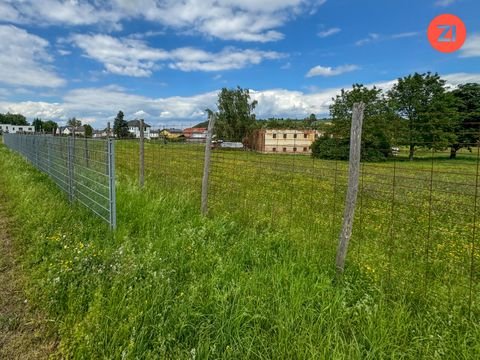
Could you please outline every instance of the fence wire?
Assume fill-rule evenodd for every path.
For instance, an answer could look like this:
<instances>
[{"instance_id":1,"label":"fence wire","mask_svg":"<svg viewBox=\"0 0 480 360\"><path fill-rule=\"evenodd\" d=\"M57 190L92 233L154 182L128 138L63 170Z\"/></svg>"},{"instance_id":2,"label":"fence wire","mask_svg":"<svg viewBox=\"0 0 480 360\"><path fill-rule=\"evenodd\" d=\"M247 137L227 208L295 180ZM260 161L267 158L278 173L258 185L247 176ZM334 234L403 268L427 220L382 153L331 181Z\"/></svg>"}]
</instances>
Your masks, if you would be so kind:
<instances>
[{"instance_id":1,"label":"fence wire","mask_svg":"<svg viewBox=\"0 0 480 360\"><path fill-rule=\"evenodd\" d=\"M11 149L20 153L27 159L39 170L49 175L52 179L68 196L70 201L77 201L89 209L99 217L109 223L112 228L116 228L116 201L115 182L114 141L106 139L95 139L39 135L3 134L4 144Z\"/></svg>"},{"instance_id":2,"label":"fence wire","mask_svg":"<svg viewBox=\"0 0 480 360\"><path fill-rule=\"evenodd\" d=\"M480 251L477 238L479 207L478 201L480 154L478 127L470 135L474 140L457 151L453 157L448 146L427 131L415 141L414 160L410 161L410 148L405 142L405 127L393 128L389 148L378 149L389 156L373 161L362 160L358 198L352 237L347 259L347 265L394 297L401 296L417 306L434 306L444 311L480 316ZM312 157L310 143L323 134L315 133L313 140L309 139L312 129L276 129L266 131L261 142L240 146L236 143L225 141L223 146L216 144L212 151L209 188L209 213L213 216L227 216L259 231L273 231L284 234L284 241L307 253L316 247L321 249L319 261L333 263L343 216L348 174L348 160L339 156L331 156L327 159ZM184 194L200 206L200 198L205 142L188 142L188 139L159 137L145 141L145 185ZM117 144L117 161L121 176L137 180L139 163L138 140L119 140ZM330 154L341 153L343 144L341 138L333 138ZM371 144L366 142L362 144L362 153L372 153ZM423 131L417 127L417 135Z\"/></svg>"}]
</instances>

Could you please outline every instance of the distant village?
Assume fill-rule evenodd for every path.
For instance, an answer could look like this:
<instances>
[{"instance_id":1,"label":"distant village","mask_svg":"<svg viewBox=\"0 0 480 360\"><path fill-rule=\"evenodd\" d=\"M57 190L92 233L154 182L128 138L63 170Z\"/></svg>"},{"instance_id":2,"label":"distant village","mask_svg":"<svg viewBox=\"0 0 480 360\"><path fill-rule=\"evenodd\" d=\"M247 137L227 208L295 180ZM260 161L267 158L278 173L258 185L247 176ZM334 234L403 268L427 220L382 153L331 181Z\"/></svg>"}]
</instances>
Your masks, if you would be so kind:
<instances>
[{"instance_id":1,"label":"distant village","mask_svg":"<svg viewBox=\"0 0 480 360\"><path fill-rule=\"evenodd\" d=\"M223 141L223 139L214 139L211 147L218 148L241 149L248 149L263 153L287 153L310 154L312 143L323 134L324 131L308 129L277 129L264 128L253 131L252 134L241 142ZM153 129L151 125L144 123L144 138L147 140L155 140L173 142L205 143L207 138L207 127L192 127L181 129L172 127L166 128ZM85 136L85 126L80 126L76 127L70 126L60 126L54 130L54 135L59 136ZM35 126L0 124L0 132L7 133L35 133ZM127 122L128 128L131 138L140 138L140 133L141 119L136 119ZM91 138L102 138L113 137L113 130L108 126L104 130L92 129Z\"/></svg>"}]
</instances>

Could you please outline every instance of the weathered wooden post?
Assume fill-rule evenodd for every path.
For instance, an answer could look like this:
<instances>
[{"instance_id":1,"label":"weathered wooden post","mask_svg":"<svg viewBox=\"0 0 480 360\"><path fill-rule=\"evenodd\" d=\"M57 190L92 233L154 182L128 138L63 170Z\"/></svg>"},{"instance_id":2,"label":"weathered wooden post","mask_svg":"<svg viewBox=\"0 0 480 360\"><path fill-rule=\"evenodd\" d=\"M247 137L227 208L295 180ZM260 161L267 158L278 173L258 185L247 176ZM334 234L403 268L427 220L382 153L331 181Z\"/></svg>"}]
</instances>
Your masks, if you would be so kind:
<instances>
[{"instance_id":1,"label":"weathered wooden post","mask_svg":"<svg viewBox=\"0 0 480 360\"><path fill-rule=\"evenodd\" d=\"M349 163L349 173L348 184L342 229L340 233L336 259L336 264L337 276L342 276L344 269L345 261L352 232L356 202L358 192L359 176L361 153L361 143L362 127L365 107L364 103L355 103L353 107L350 142Z\"/></svg>"},{"instance_id":2,"label":"weathered wooden post","mask_svg":"<svg viewBox=\"0 0 480 360\"><path fill-rule=\"evenodd\" d=\"M139 119L140 133L140 138L139 145L140 149L139 154L139 183L140 187L144 187L144 121L142 118L140 121Z\"/></svg>"},{"instance_id":3,"label":"weathered wooden post","mask_svg":"<svg viewBox=\"0 0 480 360\"><path fill-rule=\"evenodd\" d=\"M209 114L209 121L206 140L205 149L204 166L202 182L201 208L201 211L204 216L206 216L208 212L208 189L210 168L211 152L211 142L216 118L216 114Z\"/></svg>"}]
</instances>

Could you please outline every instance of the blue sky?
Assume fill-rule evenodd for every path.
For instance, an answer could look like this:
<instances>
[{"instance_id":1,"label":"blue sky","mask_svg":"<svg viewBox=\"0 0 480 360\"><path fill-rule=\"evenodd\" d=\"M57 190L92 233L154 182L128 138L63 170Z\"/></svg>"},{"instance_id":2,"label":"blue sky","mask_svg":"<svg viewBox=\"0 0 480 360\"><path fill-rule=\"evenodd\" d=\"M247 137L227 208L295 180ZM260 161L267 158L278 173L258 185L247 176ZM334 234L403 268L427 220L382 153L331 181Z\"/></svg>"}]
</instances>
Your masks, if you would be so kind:
<instances>
[{"instance_id":1,"label":"blue sky","mask_svg":"<svg viewBox=\"0 0 480 360\"><path fill-rule=\"evenodd\" d=\"M348 88L353 83L375 84L387 90L396 78L415 72L439 72L452 85L467 82L480 82L480 2L476 0L263 0L111 0L79 1L71 0L1 0L0 8L0 112L21 112L31 120L36 117L63 122L74 116L99 128L112 120L121 108L129 118L142 117L153 125L192 124L205 119L204 108L215 108L216 96L220 88L240 86L251 89L252 97L258 100L257 117L305 117L311 113L326 116L331 98L342 88ZM449 12L460 17L467 26L467 41L460 51L449 54L439 53L430 47L426 35L428 24L437 15Z\"/></svg>"}]
</instances>

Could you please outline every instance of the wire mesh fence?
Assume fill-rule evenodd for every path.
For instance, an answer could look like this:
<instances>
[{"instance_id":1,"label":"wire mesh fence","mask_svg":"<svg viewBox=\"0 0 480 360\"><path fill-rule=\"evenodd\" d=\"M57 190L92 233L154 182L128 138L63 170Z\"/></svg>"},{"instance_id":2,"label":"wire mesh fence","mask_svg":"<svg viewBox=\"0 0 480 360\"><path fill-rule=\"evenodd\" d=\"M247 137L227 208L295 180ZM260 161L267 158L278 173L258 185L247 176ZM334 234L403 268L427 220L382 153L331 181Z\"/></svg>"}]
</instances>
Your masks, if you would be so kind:
<instances>
[{"instance_id":1,"label":"wire mesh fence","mask_svg":"<svg viewBox=\"0 0 480 360\"><path fill-rule=\"evenodd\" d=\"M112 228L116 228L116 207L114 147L114 141L107 139L95 139L39 135L3 134L4 144L11 149L20 153L27 159L39 170L49 175L52 179L68 196L70 201L77 201L89 209L102 219L109 223Z\"/></svg>"},{"instance_id":2,"label":"wire mesh fence","mask_svg":"<svg viewBox=\"0 0 480 360\"><path fill-rule=\"evenodd\" d=\"M418 302L435 304L444 310L479 315L480 252L477 239L479 168L480 158L477 127L468 130L474 141L463 144L451 160L451 149L434 136L415 141L414 160L410 161L410 147L405 140L405 128L398 126L393 132L388 147L375 149L387 155L383 158L361 162L357 206L347 263L363 276L376 283L388 293ZM329 156L325 159L312 156L311 144L325 135L323 130L312 128L265 128L258 130L253 138L247 141L235 142L217 138L212 145L209 191L209 213L213 216L226 216L260 231L276 230L283 233L286 241L307 252L312 245L322 247L325 260L333 264L343 217L348 176L348 161L342 156ZM145 140L145 185L185 194L200 206L200 197L206 140L188 141L189 130L179 125L170 129L183 129L183 134L169 137L166 131L163 136ZM121 177L136 181L138 177L139 154L138 140L117 140L117 164ZM342 139L332 137L330 153L342 154ZM362 144L362 153L372 154L371 144L366 140Z\"/></svg>"}]
</instances>

